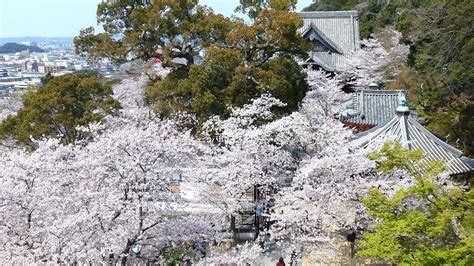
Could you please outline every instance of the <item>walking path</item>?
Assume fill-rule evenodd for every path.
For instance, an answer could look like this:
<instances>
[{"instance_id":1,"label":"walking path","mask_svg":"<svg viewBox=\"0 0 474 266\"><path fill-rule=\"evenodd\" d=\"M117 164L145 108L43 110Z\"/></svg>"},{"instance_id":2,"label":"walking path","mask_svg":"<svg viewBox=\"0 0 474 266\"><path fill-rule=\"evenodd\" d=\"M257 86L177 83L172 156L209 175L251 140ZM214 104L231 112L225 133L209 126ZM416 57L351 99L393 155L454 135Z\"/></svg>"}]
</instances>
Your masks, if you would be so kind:
<instances>
[{"instance_id":1,"label":"walking path","mask_svg":"<svg viewBox=\"0 0 474 266\"><path fill-rule=\"evenodd\" d=\"M256 265L261 266L273 266L277 264L279 257L283 257L286 265L289 266L290 264L292 251L290 244L285 244L285 243L277 245L273 243L265 247L265 251L260 258ZM295 263L292 265L301 265L302 258L301 257L302 254L296 254L296 258L294 259Z\"/></svg>"}]
</instances>

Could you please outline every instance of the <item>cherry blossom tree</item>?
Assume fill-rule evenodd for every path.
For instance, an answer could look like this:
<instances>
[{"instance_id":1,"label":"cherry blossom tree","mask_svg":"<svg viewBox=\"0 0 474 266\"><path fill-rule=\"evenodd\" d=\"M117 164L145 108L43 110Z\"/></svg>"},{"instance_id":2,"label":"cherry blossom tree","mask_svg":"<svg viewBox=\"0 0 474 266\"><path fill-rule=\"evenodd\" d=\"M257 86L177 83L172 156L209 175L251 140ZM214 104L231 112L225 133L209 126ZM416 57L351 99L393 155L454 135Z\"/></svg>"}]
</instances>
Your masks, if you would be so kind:
<instances>
[{"instance_id":1,"label":"cherry blossom tree","mask_svg":"<svg viewBox=\"0 0 474 266\"><path fill-rule=\"evenodd\" d=\"M6 97L0 98L0 122L4 119L9 115L15 115L18 110L22 107L21 96L21 94L17 92L18 93L12 93L8 96Z\"/></svg>"},{"instance_id":2,"label":"cherry blossom tree","mask_svg":"<svg viewBox=\"0 0 474 266\"><path fill-rule=\"evenodd\" d=\"M242 108L233 109L229 119L211 118L204 127L204 141L199 141L179 125L180 119L193 119L184 114L178 119L160 120L144 103L143 89L146 85L147 78L129 79L114 87L114 97L120 101L122 109L106 117L106 122L79 128L90 136L75 145L64 146L54 139L38 140L38 149L32 152L16 149L2 153L1 167L8 170L1 173L2 219L1 230L9 237L1 239L1 246L6 247L0 257L4 260L21 257L33 262L45 261L70 262L78 260L101 261L124 259L134 256L131 247L141 246L140 256L159 261L161 252L171 246L197 240L210 241L223 239L221 218L237 214L246 208L255 209L255 204L244 199L244 192L255 185L282 190L294 176L301 163L325 152L336 138L344 139L348 133L333 117L337 104L345 99L338 86L339 82L318 71L310 71L308 81L315 89L309 92L298 111L277 120L273 115L272 108L284 106L282 102L266 94ZM177 181L197 189L195 198L209 207L207 212L197 211L194 205L172 189ZM234 261L250 261L248 252L229 253L214 251L208 261L230 258ZM256 257L257 249L248 247ZM208 211L217 206L218 212Z\"/></svg>"},{"instance_id":3,"label":"cherry blossom tree","mask_svg":"<svg viewBox=\"0 0 474 266\"><path fill-rule=\"evenodd\" d=\"M181 243L187 240L200 239L219 239L220 221L213 215L190 213L183 210L186 204L182 197L172 191L172 186L178 175L182 182L194 182L193 176L201 164L199 154L208 154L207 147L193 138L190 132L181 132L176 120L161 120L147 107L143 103L143 86L145 78L136 81L130 80L114 88L114 92L123 106L120 116L108 118L107 131L79 150L84 158L77 161L83 162L83 175L85 179L96 178L89 191L95 191L89 198L104 199L91 207L97 222L92 228L101 228L103 236L98 240L101 246L108 249L110 253L125 256L130 253L130 247L134 244L139 244L143 247L141 255L150 258L171 243ZM98 184L105 187L99 189Z\"/></svg>"},{"instance_id":4,"label":"cherry blossom tree","mask_svg":"<svg viewBox=\"0 0 474 266\"><path fill-rule=\"evenodd\" d=\"M391 191L398 187L408 185L409 180L378 175L373 172L374 164L367 158L368 154L376 149L377 145L371 146L364 150L351 149L350 140L352 136L351 131L345 128L334 116L338 111L338 105L348 97L340 92L340 83L335 80L327 80L322 73L310 71L309 76L312 86L299 112L306 113L318 114L311 117L312 125L312 136L315 144L311 153L300 161L289 186L283 187L275 197L276 201L271 218L275 223L270 230L271 238L279 242L289 242L293 244L293 250L298 251L303 247L312 253L310 257L317 258L321 260L333 258L340 254L341 239L345 242L345 236L370 225L371 220L367 216L359 199L372 187L377 187L385 191Z\"/></svg>"},{"instance_id":5,"label":"cherry blossom tree","mask_svg":"<svg viewBox=\"0 0 474 266\"><path fill-rule=\"evenodd\" d=\"M303 101L299 110L287 116L265 123L261 122L273 119L271 108L284 104L268 95L264 95L242 108L232 110L230 118L223 120L215 116L204 127L209 141L213 138L219 145L208 165L209 172L204 172L206 178L202 181L210 186L209 202L220 205L227 214L238 214L240 210L251 207L254 211L257 203L243 205L241 199L244 190L251 185L269 186L280 193L272 195L264 203L269 207L269 200L276 200L275 213L270 214L270 219L277 222L271 233L274 240L283 241L294 239L301 244L311 242L309 238L312 234L316 238L324 237L317 228L314 232L300 232L301 239L297 237L293 231L288 229L304 223L308 213L305 209L300 207L313 201L324 204L324 209L330 208L330 198L323 197L311 199L301 196L307 193L319 193L331 187L331 193L345 182L343 174L333 173L340 178L334 181L338 186L333 188L331 169L335 168L345 160L349 161L353 156L346 147L345 155L340 154L352 133L334 118L342 102L346 101L349 96L341 91L341 82L321 71L308 70L308 81L312 88ZM313 175L323 175L323 177L314 177L309 169L321 164L322 169ZM307 190L301 190L308 180L313 180ZM366 165L362 164L359 169L365 169Z\"/></svg>"},{"instance_id":6,"label":"cherry blossom tree","mask_svg":"<svg viewBox=\"0 0 474 266\"><path fill-rule=\"evenodd\" d=\"M245 195L245 191L252 189L257 186L276 189L284 184L296 169L298 163L315 144L311 136L312 122L304 113L294 113L289 116L265 124L261 122L274 119L272 111L272 107L283 106L282 102L268 95L263 95L244 107L232 110L230 118L223 120L218 117L211 118L204 127L208 142L216 142L218 146L213 146L213 155L208 162L207 171L203 172L203 182L209 185L208 191L214 191L217 198L209 198L213 203L217 203L228 215L237 214L244 209L255 208Z\"/></svg>"},{"instance_id":7,"label":"cherry blossom tree","mask_svg":"<svg viewBox=\"0 0 474 266\"><path fill-rule=\"evenodd\" d=\"M115 87L116 95L122 102L123 109L118 114L110 115L105 125L95 124L81 130L93 131L92 137L74 145L64 146L54 139L38 140L38 149L31 152L17 149L0 153L0 181L2 185L0 189L2 221L0 227L1 262L17 258L30 262L57 262L125 260L133 254L132 247L139 245L141 257L158 260L163 249L170 245L190 241L219 239L221 229L218 217L205 213L195 213L184 210L187 204L180 194L172 190L176 175L185 180L192 179L192 175L200 165L198 154L206 153L206 146L192 137L190 133L180 130L175 120L159 120L143 103L142 93L133 86L143 87L143 80L125 82Z\"/></svg>"},{"instance_id":8,"label":"cherry blossom tree","mask_svg":"<svg viewBox=\"0 0 474 266\"><path fill-rule=\"evenodd\" d=\"M353 85L361 87L366 87L373 81L382 83L388 79L397 75L401 70L407 58L409 51L408 46L400 43L401 33L391 29L387 29L383 34L381 33L373 38L360 41L362 48L356 51L342 64L338 67L342 76L351 81Z\"/></svg>"},{"instance_id":9,"label":"cherry blossom tree","mask_svg":"<svg viewBox=\"0 0 474 266\"><path fill-rule=\"evenodd\" d=\"M52 254L56 254L61 247L61 240L66 240L61 228L68 215L74 212L76 208L71 193L74 189L75 180L63 176L63 172L68 174L66 160L72 156L70 146L61 146L57 140L48 140L38 143L39 147L35 152L31 153L18 149L0 153L0 199L1 205L0 218L0 261L5 262L23 258L23 263L39 261L52 259Z\"/></svg>"},{"instance_id":10,"label":"cherry blossom tree","mask_svg":"<svg viewBox=\"0 0 474 266\"><path fill-rule=\"evenodd\" d=\"M285 104L269 95L263 95L241 108L232 109L230 117L224 120L216 116L210 119L204 126L204 134L208 141L218 143L214 150L214 156L209 162L209 173L204 173L209 184L221 184L225 191L224 194L226 199L238 198L247 187L254 185L265 185L278 186L292 175L302 159L323 149L327 144L323 135L327 133L320 126L329 116L333 124L328 127L336 131L345 130L335 121L332 117L341 102L347 100L347 95L341 92L338 80L330 78L327 74L322 71L308 70L308 81L311 86L319 88L308 92L299 111L276 120L271 109ZM234 210L228 205L224 205L226 210Z\"/></svg>"},{"instance_id":11,"label":"cherry blossom tree","mask_svg":"<svg viewBox=\"0 0 474 266\"><path fill-rule=\"evenodd\" d=\"M274 241L292 244L292 249L299 250L302 245L322 256L334 256L338 236L368 226L370 221L358 199L369 187L376 187L389 191L409 181L380 176L372 172L373 163L366 159L371 149L353 151L348 142L353 134L334 118L342 103L350 97L342 92L339 76L332 77L321 71L308 70L308 82L311 87L298 110L284 117L275 117L273 110L286 104L270 95L263 95L241 108L231 109L231 115L225 119L216 116L208 120L197 138L182 125L182 121L193 121L193 117L182 113L171 119L161 120L144 102L144 91L147 81L146 77L125 80L113 88L115 97L123 108L107 116L104 122L81 127L90 136L73 145L64 146L54 139L36 140L38 149L31 151L14 148L0 153L0 192L0 262L7 262L19 257L31 263L50 262L124 262L130 258L145 259L149 262L160 262L164 251L195 242L218 242L229 236L224 232L227 228L223 218L238 215L246 210L254 211L258 204L264 204L271 211L265 214L274 223L269 233ZM201 263L253 263L262 251L258 246L247 244L228 251L209 249ZM267 197L261 202L251 202L244 193L255 186L268 190Z\"/></svg>"},{"instance_id":12,"label":"cherry blossom tree","mask_svg":"<svg viewBox=\"0 0 474 266\"><path fill-rule=\"evenodd\" d=\"M181 175L185 178L192 173L185 170L193 169L194 155L200 153L200 145L190 137L189 132L179 132L172 121L160 121L156 118L150 121L145 128L131 124L118 129L104 133L95 141L82 148L78 160L82 165L77 175L86 180L95 180L89 183L92 187L86 190L91 191L88 200L95 200L87 207L87 212L94 217L91 229L99 230L100 239L91 243L109 249L111 253L125 256L130 253L130 247L137 243L144 247L142 252L154 253L154 249L160 250L159 245L168 244L170 235L164 233L171 224L177 225L181 223L181 228L187 233L182 233L181 229L176 228L172 240L177 242L192 239L193 235L206 235L206 230L201 226L193 226L200 221L192 221L197 217L185 216L188 223L179 222L180 218L174 218L180 209L181 197L172 192L172 182L176 175ZM211 238L216 232L208 228ZM192 227L199 230L193 232ZM186 224L191 225L186 229Z\"/></svg>"},{"instance_id":13,"label":"cherry blossom tree","mask_svg":"<svg viewBox=\"0 0 474 266\"><path fill-rule=\"evenodd\" d=\"M0 97L0 122L5 119L9 116L12 115L16 115L17 111L20 110L23 105L21 98L22 94L22 93L18 91L16 92L10 93L9 95L4 97ZM5 149L14 146L14 140L10 139L8 141L4 141L0 143L0 149Z\"/></svg>"},{"instance_id":14,"label":"cherry blossom tree","mask_svg":"<svg viewBox=\"0 0 474 266\"><path fill-rule=\"evenodd\" d=\"M267 121L273 118L272 107L277 106L283 106L282 102L268 95L255 99L251 104L233 110L230 118L222 120L218 117L211 118L204 127L207 141L219 143L214 148L214 154L204 175L206 183L215 188L219 188L220 206L230 214L235 214L243 208L247 208L250 206L242 206L249 202L245 196L245 191L251 189L256 185L267 185L279 183L288 169L293 167L293 160L290 152L281 148L281 143L277 143L268 133L264 126L258 125L263 121Z\"/></svg>"}]
</instances>

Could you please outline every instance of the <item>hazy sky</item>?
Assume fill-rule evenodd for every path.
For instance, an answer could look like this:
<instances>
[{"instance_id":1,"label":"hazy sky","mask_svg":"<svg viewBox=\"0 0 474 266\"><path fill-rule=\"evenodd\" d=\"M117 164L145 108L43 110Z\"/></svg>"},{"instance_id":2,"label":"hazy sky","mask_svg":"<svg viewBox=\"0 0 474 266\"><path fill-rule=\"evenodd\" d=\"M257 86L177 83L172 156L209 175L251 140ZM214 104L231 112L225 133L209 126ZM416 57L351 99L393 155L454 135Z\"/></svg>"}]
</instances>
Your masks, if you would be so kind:
<instances>
[{"instance_id":1,"label":"hazy sky","mask_svg":"<svg viewBox=\"0 0 474 266\"><path fill-rule=\"evenodd\" d=\"M30 36L53 37L70 37L78 35L80 29L89 26L96 26L96 21L95 17L96 7L100 0L0 0L0 37L17 37ZM200 3L205 4L211 7L217 12L227 15L231 15L239 0L201 0ZM300 0L298 6L298 11L310 4L312 0Z\"/></svg>"}]
</instances>

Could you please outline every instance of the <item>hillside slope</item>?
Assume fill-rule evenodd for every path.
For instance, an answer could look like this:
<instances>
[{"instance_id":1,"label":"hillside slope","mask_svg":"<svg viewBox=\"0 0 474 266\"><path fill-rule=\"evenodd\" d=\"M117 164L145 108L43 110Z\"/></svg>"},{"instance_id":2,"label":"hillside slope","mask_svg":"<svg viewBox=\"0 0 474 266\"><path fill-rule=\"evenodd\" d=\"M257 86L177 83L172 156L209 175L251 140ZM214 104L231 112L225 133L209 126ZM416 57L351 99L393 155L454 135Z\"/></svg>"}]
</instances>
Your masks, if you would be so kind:
<instances>
[{"instance_id":1,"label":"hillside slope","mask_svg":"<svg viewBox=\"0 0 474 266\"><path fill-rule=\"evenodd\" d=\"M30 52L42 52L46 51L36 46L31 46L15 43L7 43L1 46L0 47L0 54L9 53L14 53L24 51L29 49Z\"/></svg>"}]
</instances>

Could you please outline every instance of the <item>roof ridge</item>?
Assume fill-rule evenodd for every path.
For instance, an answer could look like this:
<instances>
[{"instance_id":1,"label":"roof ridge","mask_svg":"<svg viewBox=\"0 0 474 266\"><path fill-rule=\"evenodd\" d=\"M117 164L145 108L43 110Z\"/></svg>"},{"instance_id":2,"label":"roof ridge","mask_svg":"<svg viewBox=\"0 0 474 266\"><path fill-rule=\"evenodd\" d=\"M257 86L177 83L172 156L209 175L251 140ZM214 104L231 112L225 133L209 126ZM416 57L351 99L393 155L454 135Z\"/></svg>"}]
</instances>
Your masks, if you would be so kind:
<instances>
[{"instance_id":1,"label":"roof ridge","mask_svg":"<svg viewBox=\"0 0 474 266\"><path fill-rule=\"evenodd\" d=\"M387 93L385 94L393 93L397 93L397 94L401 92L407 92L404 90L378 90L368 89L360 88L355 90L357 91L355 92L363 91L365 93Z\"/></svg>"},{"instance_id":2,"label":"roof ridge","mask_svg":"<svg viewBox=\"0 0 474 266\"><path fill-rule=\"evenodd\" d=\"M328 46L337 52L341 54L343 54L343 53L339 46L337 45L320 30L319 31L318 27L311 22L309 26L305 29L301 35L304 37L307 34L311 31L311 29L315 31Z\"/></svg>"},{"instance_id":3,"label":"roof ridge","mask_svg":"<svg viewBox=\"0 0 474 266\"><path fill-rule=\"evenodd\" d=\"M304 11L298 12L299 15L303 17L348 17L353 16L358 17L358 12L355 10L344 10L340 11Z\"/></svg>"}]
</instances>

